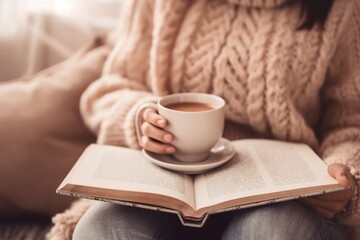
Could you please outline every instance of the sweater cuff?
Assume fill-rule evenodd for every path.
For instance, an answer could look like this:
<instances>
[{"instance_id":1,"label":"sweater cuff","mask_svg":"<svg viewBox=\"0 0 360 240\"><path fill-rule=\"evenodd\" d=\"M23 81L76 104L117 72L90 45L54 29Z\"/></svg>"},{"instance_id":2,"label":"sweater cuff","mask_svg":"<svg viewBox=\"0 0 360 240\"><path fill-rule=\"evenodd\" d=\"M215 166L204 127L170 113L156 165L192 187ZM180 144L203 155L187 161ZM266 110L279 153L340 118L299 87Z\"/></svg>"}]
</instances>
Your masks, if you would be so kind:
<instances>
[{"instance_id":1,"label":"sweater cuff","mask_svg":"<svg viewBox=\"0 0 360 240\"><path fill-rule=\"evenodd\" d=\"M337 163L338 164L342 164L347 166L350 170L352 175L359 178L360 176L358 170L360 158L360 149L359 147L360 143L358 142L345 142L333 146L329 146L323 151L322 158L328 165Z\"/></svg>"},{"instance_id":2,"label":"sweater cuff","mask_svg":"<svg viewBox=\"0 0 360 240\"><path fill-rule=\"evenodd\" d=\"M155 102L159 99L157 97L145 92L132 92L127 94L126 95L126 99L119 99L113 107L110 113L107 117L103 122L101 126L97 141L99 144L114 145L127 147L134 148L139 148L136 135L135 124L135 118L136 110L143 104L149 102Z\"/></svg>"}]
</instances>

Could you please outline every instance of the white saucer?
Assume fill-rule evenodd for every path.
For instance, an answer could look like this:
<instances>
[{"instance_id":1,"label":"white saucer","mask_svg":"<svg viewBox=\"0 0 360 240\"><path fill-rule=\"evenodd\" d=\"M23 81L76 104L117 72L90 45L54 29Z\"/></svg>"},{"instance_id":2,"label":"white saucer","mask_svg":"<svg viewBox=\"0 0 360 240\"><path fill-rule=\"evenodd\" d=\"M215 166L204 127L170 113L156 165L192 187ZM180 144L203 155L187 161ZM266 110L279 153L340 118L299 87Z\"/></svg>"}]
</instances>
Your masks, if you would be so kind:
<instances>
[{"instance_id":1,"label":"white saucer","mask_svg":"<svg viewBox=\"0 0 360 240\"><path fill-rule=\"evenodd\" d=\"M216 145L212 148L208 157L204 160L200 162L194 163L189 163L181 162L175 159L170 155L165 155L153 153L143 149L144 155L154 163L161 167L176 171L187 174L197 174L202 173L219 166L225 163L231 159L235 155L235 150L231 142L225 138L221 138Z\"/></svg>"}]
</instances>

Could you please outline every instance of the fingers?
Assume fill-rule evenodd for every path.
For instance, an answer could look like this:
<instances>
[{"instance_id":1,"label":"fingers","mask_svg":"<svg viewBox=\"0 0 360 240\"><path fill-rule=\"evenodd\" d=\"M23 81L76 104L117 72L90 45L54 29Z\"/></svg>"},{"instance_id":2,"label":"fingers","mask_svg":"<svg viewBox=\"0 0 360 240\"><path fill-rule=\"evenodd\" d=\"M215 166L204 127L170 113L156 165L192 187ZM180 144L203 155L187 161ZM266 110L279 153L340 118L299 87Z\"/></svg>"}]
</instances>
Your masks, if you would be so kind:
<instances>
[{"instance_id":1,"label":"fingers","mask_svg":"<svg viewBox=\"0 0 360 240\"><path fill-rule=\"evenodd\" d=\"M166 119L163 118L163 117L156 113L157 112L153 109L149 109L151 108L144 110L143 117L144 121L148 122L155 126L162 128L166 127L167 123Z\"/></svg>"},{"instance_id":2,"label":"fingers","mask_svg":"<svg viewBox=\"0 0 360 240\"><path fill-rule=\"evenodd\" d=\"M352 192L351 188L349 188L342 191L339 191L325 194L312 197L309 197L301 199L299 201L308 206L318 213L319 214L328 219L333 217L344 209L351 198L352 194Z\"/></svg>"},{"instance_id":3,"label":"fingers","mask_svg":"<svg viewBox=\"0 0 360 240\"><path fill-rule=\"evenodd\" d=\"M329 174L337 180L341 186L346 187L350 187L341 192L344 199L346 199L350 200L355 190L355 182L354 178L351 174L349 169L344 165L340 164L333 164L329 165L328 170ZM332 194L328 195L331 196L331 195Z\"/></svg>"},{"instance_id":4,"label":"fingers","mask_svg":"<svg viewBox=\"0 0 360 240\"><path fill-rule=\"evenodd\" d=\"M170 144L173 139L173 135L163 129L167 124L166 119L159 115L155 110L151 109L146 109L143 114L144 123L141 126L141 131L143 136L140 141L140 145L145 149L152 152L162 154L167 154L175 152L175 147Z\"/></svg>"},{"instance_id":5,"label":"fingers","mask_svg":"<svg viewBox=\"0 0 360 240\"><path fill-rule=\"evenodd\" d=\"M144 136L147 136L153 139L160 141L160 142L171 143L173 138L171 134L153 125L148 122L144 122L141 126L141 130Z\"/></svg>"},{"instance_id":6,"label":"fingers","mask_svg":"<svg viewBox=\"0 0 360 240\"><path fill-rule=\"evenodd\" d=\"M325 210L328 212L332 212L335 215L337 213L342 211L346 205L347 204L347 200L343 201L332 201L321 199L319 199L315 197L309 197L301 200L301 202L302 202L307 205L312 207L313 209L317 208Z\"/></svg>"},{"instance_id":7,"label":"fingers","mask_svg":"<svg viewBox=\"0 0 360 240\"><path fill-rule=\"evenodd\" d=\"M309 207L324 218L329 219L333 218L336 214L337 213L341 211L336 211L332 209L328 209L323 207L315 200L310 197L308 198L304 198L299 200L300 202Z\"/></svg>"},{"instance_id":8,"label":"fingers","mask_svg":"<svg viewBox=\"0 0 360 240\"><path fill-rule=\"evenodd\" d=\"M352 196L352 192L350 188L348 188L343 190L325 194L323 195L319 195L312 198L314 198L324 202L326 201L331 202L344 202L344 205L350 200Z\"/></svg>"},{"instance_id":9,"label":"fingers","mask_svg":"<svg viewBox=\"0 0 360 240\"><path fill-rule=\"evenodd\" d=\"M143 148L149 151L161 154L168 154L173 153L175 152L175 148L173 146L154 141L154 140L146 136L143 136L141 140Z\"/></svg>"},{"instance_id":10,"label":"fingers","mask_svg":"<svg viewBox=\"0 0 360 240\"><path fill-rule=\"evenodd\" d=\"M318 214L322 216L326 219L331 219L335 216L337 212L330 211L326 209L318 207L313 207L313 210L318 213Z\"/></svg>"},{"instance_id":11,"label":"fingers","mask_svg":"<svg viewBox=\"0 0 360 240\"><path fill-rule=\"evenodd\" d=\"M339 164L330 164L328 168L328 173L339 182L340 185L345 187L350 185L352 176L350 175L349 170L345 165Z\"/></svg>"}]
</instances>

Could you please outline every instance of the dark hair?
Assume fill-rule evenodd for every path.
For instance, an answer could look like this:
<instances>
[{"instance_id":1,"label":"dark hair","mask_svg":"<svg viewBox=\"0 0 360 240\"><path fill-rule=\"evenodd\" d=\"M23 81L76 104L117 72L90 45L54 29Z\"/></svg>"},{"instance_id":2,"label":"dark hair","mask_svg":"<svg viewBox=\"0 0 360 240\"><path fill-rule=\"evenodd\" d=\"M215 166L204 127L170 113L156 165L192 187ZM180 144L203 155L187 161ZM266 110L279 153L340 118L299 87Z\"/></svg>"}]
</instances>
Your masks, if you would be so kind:
<instances>
[{"instance_id":1,"label":"dark hair","mask_svg":"<svg viewBox=\"0 0 360 240\"><path fill-rule=\"evenodd\" d=\"M299 29L310 29L315 26L314 25L318 24L323 25L325 22L333 4L334 0L301 0L301 17L305 20L300 24Z\"/></svg>"}]
</instances>

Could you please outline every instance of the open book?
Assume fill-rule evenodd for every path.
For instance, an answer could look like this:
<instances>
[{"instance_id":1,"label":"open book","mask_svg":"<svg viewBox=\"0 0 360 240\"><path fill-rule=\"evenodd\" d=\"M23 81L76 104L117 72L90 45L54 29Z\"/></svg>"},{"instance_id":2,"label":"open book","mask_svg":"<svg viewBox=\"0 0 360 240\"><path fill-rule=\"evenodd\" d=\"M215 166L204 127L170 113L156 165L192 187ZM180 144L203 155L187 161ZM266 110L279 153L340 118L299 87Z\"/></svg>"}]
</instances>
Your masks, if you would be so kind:
<instances>
[{"instance_id":1,"label":"open book","mask_svg":"<svg viewBox=\"0 0 360 240\"><path fill-rule=\"evenodd\" d=\"M250 207L325 193L343 189L327 172L327 167L311 148L303 144L289 143L271 140L246 139L232 142L237 152L232 159L223 165L203 174L195 175L187 175L164 169L150 162L141 151L119 147L92 144L86 149L57 190L61 194L97 200L108 201L135 207L141 207L161 211L177 213L184 225L201 227L210 214Z\"/></svg>"}]
</instances>

